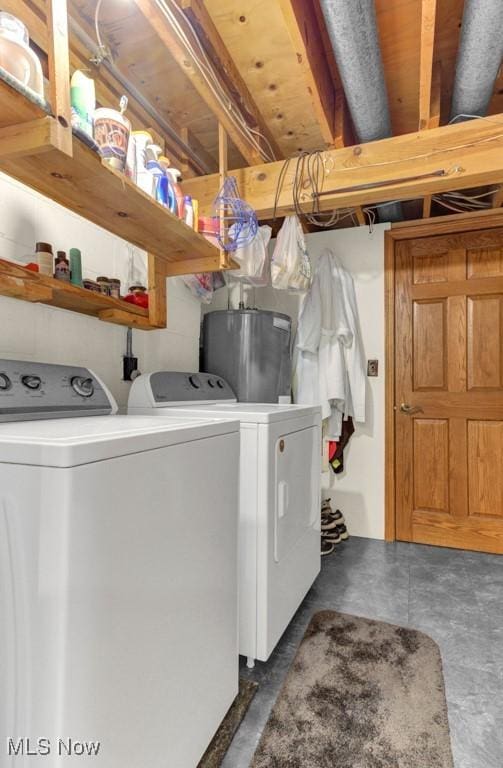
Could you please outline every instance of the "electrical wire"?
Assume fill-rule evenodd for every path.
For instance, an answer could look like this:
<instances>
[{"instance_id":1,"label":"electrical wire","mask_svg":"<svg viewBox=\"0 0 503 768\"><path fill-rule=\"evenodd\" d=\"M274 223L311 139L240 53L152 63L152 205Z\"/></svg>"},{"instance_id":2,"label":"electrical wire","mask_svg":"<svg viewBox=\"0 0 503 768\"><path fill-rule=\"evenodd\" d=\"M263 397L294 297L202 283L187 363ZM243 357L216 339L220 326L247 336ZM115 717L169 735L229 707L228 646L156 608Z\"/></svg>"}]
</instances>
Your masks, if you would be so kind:
<instances>
[{"instance_id":1,"label":"electrical wire","mask_svg":"<svg viewBox=\"0 0 503 768\"><path fill-rule=\"evenodd\" d=\"M249 126L243 115L229 97L221 85L205 50L192 23L174 0L156 0L156 4L167 20L180 41L196 63L203 78L220 105L226 112L241 135L260 155L265 160L271 162L275 160L275 154L267 137L263 135L260 131ZM111 54L101 37L99 25L99 14L103 0L98 0L94 16L96 36L99 48L99 59L96 63L100 63L107 58L111 58ZM189 28L199 52L195 50L193 42L188 37L183 25ZM184 25L176 17L177 13Z\"/></svg>"},{"instance_id":2,"label":"electrical wire","mask_svg":"<svg viewBox=\"0 0 503 768\"><path fill-rule=\"evenodd\" d=\"M321 166L323 166L323 175L328 175L335 167L335 161L331 158L332 165L329 169L325 154L321 149L313 152L303 152L297 158L292 185L293 210L299 216L303 216L312 223L321 227L333 227L339 220L338 211L322 212L319 207L318 196L324 186L320 182ZM368 164L364 166L348 166L337 169L337 173L375 167L381 167L403 162L432 157L438 154L474 147L490 142L503 139L503 132L498 134L462 144L415 155L407 158L399 158ZM280 172L276 189L274 205L273 219L276 219L280 196L283 189L287 173L293 158L289 158L284 163ZM459 193L455 201L461 210L466 208L466 203L470 204L471 210L490 206L478 203L478 197L482 197L493 193L489 192L474 196L463 196L464 200L458 199L462 193ZM446 171L446 175L463 170L458 166L454 166ZM312 202L311 209L306 211L306 202L310 197ZM502 122L480 117L500 126ZM443 201L442 197L438 195L431 198L439 202ZM364 208L364 213L369 214L369 208ZM310 194L305 193L306 188L310 190Z\"/></svg>"},{"instance_id":3,"label":"electrical wire","mask_svg":"<svg viewBox=\"0 0 503 768\"><path fill-rule=\"evenodd\" d=\"M286 177L291 163L295 163L292 187L293 211L299 218L303 218L313 225L322 228L332 228L347 218L354 219L355 209L351 208L338 209L322 212L317 191L321 191L326 173L325 158L322 149L311 152L306 151L285 160L279 174L275 194L273 220L276 220L279 201ZM310 209L306 209L306 203L310 203Z\"/></svg>"},{"instance_id":4,"label":"electrical wire","mask_svg":"<svg viewBox=\"0 0 503 768\"><path fill-rule=\"evenodd\" d=\"M483 120L495 124L502 125L499 121L494 120L489 117L485 116L472 114L460 113L454 117L449 120L448 124L454 124L460 119L466 120L475 119Z\"/></svg>"},{"instance_id":5,"label":"electrical wire","mask_svg":"<svg viewBox=\"0 0 503 768\"><path fill-rule=\"evenodd\" d=\"M174 0L156 0L156 4L170 23L175 33L198 65L200 72L204 78L206 83L222 108L224 108L243 137L247 139L263 158L269 161L275 161L275 154L268 139L259 131L250 127L241 112L227 95L214 71L213 67L192 23ZM193 44L187 35L183 25L189 28L200 53L195 50ZM257 136L266 144L266 148L255 138ZM183 24L176 17L177 13Z\"/></svg>"},{"instance_id":6,"label":"electrical wire","mask_svg":"<svg viewBox=\"0 0 503 768\"><path fill-rule=\"evenodd\" d=\"M99 15L101 7L103 0L98 0L95 10L94 19L95 30L99 51L99 55L105 57L109 52L107 46L104 45L101 37L99 25Z\"/></svg>"}]
</instances>

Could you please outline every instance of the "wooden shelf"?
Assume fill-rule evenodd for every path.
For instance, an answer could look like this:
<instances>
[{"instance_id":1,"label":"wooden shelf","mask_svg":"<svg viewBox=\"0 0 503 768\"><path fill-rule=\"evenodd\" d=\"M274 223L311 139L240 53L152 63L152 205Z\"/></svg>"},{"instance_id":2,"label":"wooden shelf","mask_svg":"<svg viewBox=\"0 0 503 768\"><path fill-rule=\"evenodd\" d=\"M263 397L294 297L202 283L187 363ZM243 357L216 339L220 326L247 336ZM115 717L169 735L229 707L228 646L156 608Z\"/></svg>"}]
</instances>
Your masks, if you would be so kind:
<instances>
[{"instance_id":1,"label":"wooden shelf","mask_svg":"<svg viewBox=\"0 0 503 768\"><path fill-rule=\"evenodd\" d=\"M102 295L44 275L31 271L11 262L0 259L0 295L16 298L35 303L41 303L96 317L104 321L145 330L153 330L159 326L150 322L148 310L136 306L122 300Z\"/></svg>"},{"instance_id":2,"label":"wooden shelf","mask_svg":"<svg viewBox=\"0 0 503 768\"><path fill-rule=\"evenodd\" d=\"M0 170L52 200L148 253L149 305L148 310L32 272L14 264L0 260L0 294L34 302L39 302L97 317L105 321L149 330L166 327L166 277L236 268L235 262L145 193L131 181L105 164L97 152L72 134L71 126L69 47L66 0L46 0L46 19L50 114L46 103L37 103L12 84L9 77L0 77Z\"/></svg>"},{"instance_id":3,"label":"wooden shelf","mask_svg":"<svg viewBox=\"0 0 503 768\"><path fill-rule=\"evenodd\" d=\"M0 77L0 128L17 125L41 118L45 117L47 114L42 107L26 98L21 92Z\"/></svg>"},{"instance_id":4,"label":"wooden shelf","mask_svg":"<svg viewBox=\"0 0 503 768\"><path fill-rule=\"evenodd\" d=\"M133 182L104 163L96 153L77 138L73 137L73 156L69 156L51 143L56 120L49 116L37 122L37 134L29 139L21 124L13 137L0 137L0 170L107 230L165 261L169 275L169 265L182 261L186 264L190 273L190 260L200 261L196 271L201 271L201 258L206 262L205 272L221 269L220 251L199 234L137 187ZM0 93L0 115L4 107L5 88Z\"/></svg>"}]
</instances>

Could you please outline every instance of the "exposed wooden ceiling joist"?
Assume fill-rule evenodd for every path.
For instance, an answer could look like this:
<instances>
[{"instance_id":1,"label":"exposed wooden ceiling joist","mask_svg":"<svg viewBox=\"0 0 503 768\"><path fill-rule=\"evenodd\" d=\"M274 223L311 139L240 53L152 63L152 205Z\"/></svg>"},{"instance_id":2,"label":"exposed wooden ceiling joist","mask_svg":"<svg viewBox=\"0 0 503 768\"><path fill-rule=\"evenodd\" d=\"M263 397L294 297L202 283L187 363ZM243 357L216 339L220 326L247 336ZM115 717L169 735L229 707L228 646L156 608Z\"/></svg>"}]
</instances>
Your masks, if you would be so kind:
<instances>
[{"instance_id":1,"label":"exposed wooden ceiling joist","mask_svg":"<svg viewBox=\"0 0 503 768\"><path fill-rule=\"evenodd\" d=\"M285 158L301 150L309 150L323 147L324 143L307 89L299 86L300 73L296 53L286 26L278 0L205 0L205 4L228 50L254 98L255 102L275 137Z\"/></svg>"},{"instance_id":2,"label":"exposed wooden ceiling joist","mask_svg":"<svg viewBox=\"0 0 503 768\"><path fill-rule=\"evenodd\" d=\"M227 90L251 125L257 129L267 140L276 158L280 159L283 155L273 135L258 109L246 84L229 53L219 33L202 0L179 0L180 5L195 31L216 71L220 76Z\"/></svg>"},{"instance_id":3,"label":"exposed wooden ceiling joist","mask_svg":"<svg viewBox=\"0 0 503 768\"><path fill-rule=\"evenodd\" d=\"M170 53L186 77L192 84L213 114L225 128L230 138L247 162L252 164L257 162L260 157L259 151L253 147L252 143L237 126L228 107L215 93L214 89L208 84L208 80L203 74L196 58L186 47L180 39L160 8L154 0L134 0L139 9Z\"/></svg>"},{"instance_id":4,"label":"exposed wooden ceiling joist","mask_svg":"<svg viewBox=\"0 0 503 768\"><path fill-rule=\"evenodd\" d=\"M421 22L420 45L419 80L419 130L425 130L435 126L431 124L432 118L433 78L434 56L436 11L437 0L421 0ZM423 199L423 218L429 218L431 214L432 196L427 194ZM435 94L437 98L436 110L438 114L437 127L440 119L439 106L439 94ZM438 78L435 85L438 89L439 83Z\"/></svg>"},{"instance_id":5,"label":"exposed wooden ceiling joist","mask_svg":"<svg viewBox=\"0 0 503 768\"><path fill-rule=\"evenodd\" d=\"M491 205L494 209L503 206L503 185L499 186L493 194L491 200Z\"/></svg>"},{"instance_id":6,"label":"exposed wooden ceiling joist","mask_svg":"<svg viewBox=\"0 0 503 768\"><path fill-rule=\"evenodd\" d=\"M423 130L430 127L433 71L434 45L436 10L437 0L421 0L421 21L420 54L419 97L419 130Z\"/></svg>"},{"instance_id":7,"label":"exposed wooden ceiling joist","mask_svg":"<svg viewBox=\"0 0 503 768\"><path fill-rule=\"evenodd\" d=\"M427 195L503 182L503 114L491 117L491 122L473 121L445 126L343 149L328 150L324 154L331 169L325 180L324 190L335 190L320 200L320 207L324 210L370 205L397 199L416 199ZM271 218L275 205L276 189L284 163L278 162L234 171L242 197L256 210L260 219ZM218 189L218 175L187 180L187 192L199 200L201 211L209 211ZM285 176L283 187L278 197L277 216L283 216L292 212L293 167ZM340 192L336 190L377 182L378 187ZM305 210L310 209L311 201L306 192Z\"/></svg>"},{"instance_id":8,"label":"exposed wooden ceiling joist","mask_svg":"<svg viewBox=\"0 0 503 768\"><path fill-rule=\"evenodd\" d=\"M295 49L301 80L305 85L324 140L327 147L334 146L335 122L335 105L336 99L335 84L324 49L324 43L321 30L318 25L318 19L314 9L314 3L307 3L303 0L279 0L285 23ZM295 78L295 72L291 76Z\"/></svg>"}]
</instances>

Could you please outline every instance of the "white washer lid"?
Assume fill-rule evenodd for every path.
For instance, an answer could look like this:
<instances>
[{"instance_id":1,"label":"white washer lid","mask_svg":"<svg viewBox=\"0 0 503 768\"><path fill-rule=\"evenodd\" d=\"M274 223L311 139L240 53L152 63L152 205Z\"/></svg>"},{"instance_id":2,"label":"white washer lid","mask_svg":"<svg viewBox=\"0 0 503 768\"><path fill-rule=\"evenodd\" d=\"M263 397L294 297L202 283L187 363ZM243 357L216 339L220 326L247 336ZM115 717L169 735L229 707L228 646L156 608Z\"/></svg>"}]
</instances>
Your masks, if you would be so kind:
<instances>
[{"instance_id":1,"label":"white washer lid","mask_svg":"<svg viewBox=\"0 0 503 768\"><path fill-rule=\"evenodd\" d=\"M71 467L220 435L239 431L239 422L223 420L189 420L182 416L165 421L146 416L115 416L107 416L10 423L0 425L0 462L51 467Z\"/></svg>"},{"instance_id":2,"label":"white washer lid","mask_svg":"<svg viewBox=\"0 0 503 768\"><path fill-rule=\"evenodd\" d=\"M198 404L191 405L187 403L182 406L169 406L171 413L177 412L193 416L201 415L210 418L220 418L237 419L241 422L248 423L270 423L302 418L307 416L316 419L321 418L321 407L289 404L285 405L265 403L266 404L242 403L238 402L226 403L219 403L202 405ZM151 410L160 416L168 408L158 407Z\"/></svg>"}]
</instances>

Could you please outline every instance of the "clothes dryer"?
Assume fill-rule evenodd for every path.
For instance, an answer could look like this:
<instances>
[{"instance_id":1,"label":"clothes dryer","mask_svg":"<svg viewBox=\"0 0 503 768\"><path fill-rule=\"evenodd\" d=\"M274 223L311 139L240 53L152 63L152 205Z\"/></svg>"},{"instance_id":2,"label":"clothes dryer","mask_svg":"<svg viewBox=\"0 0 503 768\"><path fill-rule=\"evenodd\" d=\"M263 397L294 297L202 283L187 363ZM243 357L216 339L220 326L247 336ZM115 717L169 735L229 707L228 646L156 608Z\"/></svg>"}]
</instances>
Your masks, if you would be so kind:
<instances>
[{"instance_id":1,"label":"clothes dryer","mask_svg":"<svg viewBox=\"0 0 503 768\"><path fill-rule=\"evenodd\" d=\"M223 378L205 373L156 372L138 377L131 388L128 406L129 414L156 415L164 420L176 417L238 419L241 427L239 541L239 650L252 667L255 659L267 660L320 571L321 418L320 408L307 406L241 403L236 401L233 391Z\"/></svg>"}]
</instances>

